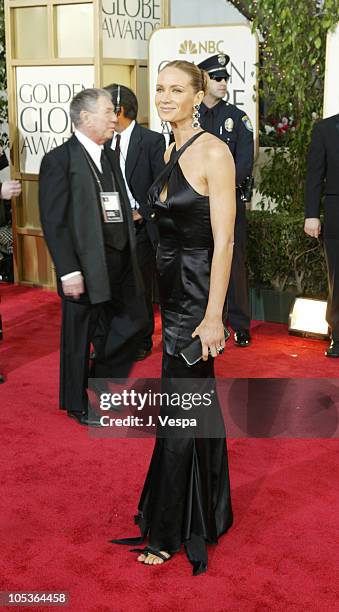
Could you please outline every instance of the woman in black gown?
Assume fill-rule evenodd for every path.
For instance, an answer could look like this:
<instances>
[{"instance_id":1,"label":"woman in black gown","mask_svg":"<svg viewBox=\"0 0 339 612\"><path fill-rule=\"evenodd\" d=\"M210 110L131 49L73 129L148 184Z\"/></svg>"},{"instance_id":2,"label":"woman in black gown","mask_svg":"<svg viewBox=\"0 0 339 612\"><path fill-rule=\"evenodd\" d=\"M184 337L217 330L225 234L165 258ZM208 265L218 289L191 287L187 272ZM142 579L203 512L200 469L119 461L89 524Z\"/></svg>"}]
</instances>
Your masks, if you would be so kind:
<instances>
[{"instance_id":1,"label":"woman in black gown","mask_svg":"<svg viewBox=\"0 0 339 612\"><path fill-rule=\"evenodd\" d=\"M235 209L235 180L233 160L227 146L214 136L202 131L198 122L198 108L204 96L207 76L191 62L173 61L160 71L157 83L156 104L160 118L171 123L175 140L165 154L166 167L149 192L150 202L155 212L160 234L157 259L163 332L163 360L162 373L165 384L180 378L197 379L198 389L203 394L208 380L214 377L214 359L224 346L224 329L222 317L232 258ZM143 540L148 534L149 546L139 551L138 562L153 565L167 561L184 544L195 575L207 569L206 543L217 543L219 536L227 531L232 523L232 516L225 435L222 425L221 438L157 438L156 443L135 519L141 530ZM204 358L190 369L178 354L196 335L200 336Z\"/></svg>"}]
</instances>

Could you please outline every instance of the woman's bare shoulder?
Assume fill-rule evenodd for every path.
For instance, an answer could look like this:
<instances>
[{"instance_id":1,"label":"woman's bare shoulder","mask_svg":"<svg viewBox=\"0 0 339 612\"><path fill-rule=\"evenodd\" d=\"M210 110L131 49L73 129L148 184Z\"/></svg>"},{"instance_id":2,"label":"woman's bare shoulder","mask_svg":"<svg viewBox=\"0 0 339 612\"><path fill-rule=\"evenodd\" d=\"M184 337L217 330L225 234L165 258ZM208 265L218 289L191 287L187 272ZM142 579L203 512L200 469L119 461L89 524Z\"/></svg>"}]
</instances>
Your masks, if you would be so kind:
<instances>
[{"instance_id":1,"label":"woman's bare shoulder","mask_svg":"<svg viewBox=\"0 0 339 612\"><path fill-rule=\"evenodd\" d=\"M205 133L196 141L200 144L201 151L204 155L206 159L214 163L218 161L225 161L225 159L232 159L232 155L229 149L228 145L219 138L214 135L207 132L203 132Z\"/></svg>"}]
</instances>

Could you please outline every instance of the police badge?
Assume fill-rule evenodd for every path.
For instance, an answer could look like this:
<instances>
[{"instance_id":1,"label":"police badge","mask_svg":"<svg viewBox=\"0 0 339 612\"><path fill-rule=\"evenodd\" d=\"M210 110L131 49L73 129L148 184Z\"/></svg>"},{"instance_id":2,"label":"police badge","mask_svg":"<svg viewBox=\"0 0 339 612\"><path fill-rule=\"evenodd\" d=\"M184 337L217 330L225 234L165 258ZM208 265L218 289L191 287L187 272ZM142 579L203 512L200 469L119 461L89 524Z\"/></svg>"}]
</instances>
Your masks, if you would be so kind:
<instances>
[{"instance_id":1,"label":"police badge","mask_svg":"<svg viewBox=\"0 0 339 612\"><path fill-rule=\"evenodd\" d=\"M224 124L226 132L232 132L234 126L234 122L232 118L230 118L230 117L226 119Z\"/></svg>"}]
</instances>

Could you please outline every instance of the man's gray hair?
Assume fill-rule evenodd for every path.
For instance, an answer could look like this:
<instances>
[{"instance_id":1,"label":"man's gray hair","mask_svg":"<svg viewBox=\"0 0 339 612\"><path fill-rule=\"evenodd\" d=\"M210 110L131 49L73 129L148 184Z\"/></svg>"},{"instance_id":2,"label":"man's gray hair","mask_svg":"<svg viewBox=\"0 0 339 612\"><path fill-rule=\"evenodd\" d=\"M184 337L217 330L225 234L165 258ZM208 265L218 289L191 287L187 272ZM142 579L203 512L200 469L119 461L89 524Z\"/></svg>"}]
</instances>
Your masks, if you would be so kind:
<instances>
[{"instance_id":1,"label":"man's gray hair","mask_svg":"<svg viewBox=\"0 0 339 612\"><path fill-rule=\"evenodd\" d=\"M97 102L100 97L107 97L111 103L111 98L110 94L106 90L98 88L89 88L81 91L75 95L70 104L70 114L71 120L75 127L78 127L81 123L80 113L84 110L90 112L95 112Z\"/></svg>"}]
</instances>

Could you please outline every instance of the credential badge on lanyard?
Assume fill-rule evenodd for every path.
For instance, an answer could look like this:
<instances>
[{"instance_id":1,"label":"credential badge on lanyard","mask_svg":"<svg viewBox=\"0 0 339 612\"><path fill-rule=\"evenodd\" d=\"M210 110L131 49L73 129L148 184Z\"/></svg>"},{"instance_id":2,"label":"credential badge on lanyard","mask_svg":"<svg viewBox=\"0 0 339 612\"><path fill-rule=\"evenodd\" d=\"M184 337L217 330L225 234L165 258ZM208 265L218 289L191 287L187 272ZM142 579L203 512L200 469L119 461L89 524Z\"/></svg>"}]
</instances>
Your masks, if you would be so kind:
<instances>
[{"instance_id":1,"label":"credential badge on lanyard","mask_svg":"<svg viewBox=\"0 0 339 612\"><path fill-rule=\"evenodd\" d=\"M120 202L119 192L101 192L100 197L104 222L107 223L112 223L123 222L123 214Z\"/></svg>"}]
</instances>

